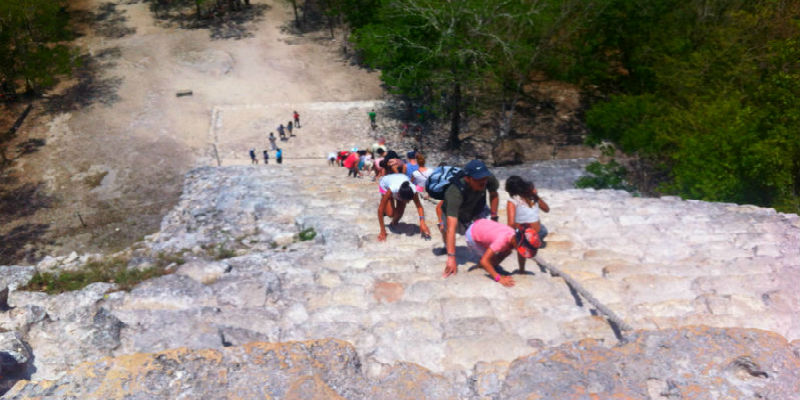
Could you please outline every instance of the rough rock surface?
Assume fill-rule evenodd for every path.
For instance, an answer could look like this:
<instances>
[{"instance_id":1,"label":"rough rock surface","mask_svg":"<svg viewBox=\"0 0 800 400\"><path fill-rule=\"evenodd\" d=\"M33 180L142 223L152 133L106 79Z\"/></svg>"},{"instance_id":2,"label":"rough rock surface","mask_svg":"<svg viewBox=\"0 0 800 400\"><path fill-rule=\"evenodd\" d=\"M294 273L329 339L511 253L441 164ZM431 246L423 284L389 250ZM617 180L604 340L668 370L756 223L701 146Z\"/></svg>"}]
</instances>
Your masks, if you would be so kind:
<instances>
[{"instance_id":1,"label":"rough rock surface","mask_svg":"<svg viewBox=\"0 0 800 400\"><path fill-rule=\"evenodd\" d=\"M192 350L181 348L153 354L136 354L103 359L81 365L59 380L40 382L19 382L5 398L78 399L264 398L307 399L452 399L460 398L551 399L624 398L628 399L713 398L749 398L790 399L800 393L800 360L783 337L759 330L688 327L674 330L636 332L629 342L609 348L593 340L573 342L518 359L510 364L479 365L467 382L457 384L414 364L398 363L374 377L365 376L359 356L351 345L343 341L327 340L281 343L254 343L216 350Z\"/></svg>"},{"instance_id":2,"label":"rough rock surface","mask_svg":"<svg viewBox=\"0 0 800 400\"><path fill-rule=\"evenodd\" d=\"M458 237L459 275L442 280L443 261L439 234L430 241L421 240L413 210L390 232L386 243L376 242L378 192L370 179L348 179L340 168L268 165L196 169L188 174L180 204L164 218L161 230L133 251L132 267L150 264L165 255L184 259L174 273L144 282L129 292L118 291L114 284L97 283L78 291L54 296L22 291L9 283L8 310L0 314L0 329L17 331L34 352L32 380L53 380L66 392L19 392L20 385L46 391L45 385L19 383L14 396L58 396L74 391L80 399L106 392L99 380L120 379L124 388L150 355L128 356L180 350L180 360L202 360L189 373L174 365L176 387L153 382L155 396L193 396L207 389L209 398L236 393L236 383L206 389L200 381L183 393L181 379L206 375L208 358L238 357L251 342L285 343L258 346L293 346L287 342L332 339L346 340L359 368L338 366L346 385L314 373L296 375L282 391L293 387L302 392L268 392L276 398L389 398L389 388L419 394L414 398L535 398L537 388L520 389L520 362L544 355L571 360L573 386L543 388L541 398L571 396L579 385L603 398L619 392L633 398L659 398L685 387L704 387L734 393L781 393L799 382L795 375L766 372L776 379L735 382L721 375L709 379L685 361L699 354L682 354L705 341L729 343L710 348L711 361L698 359L697 363L752 362L767 371L773 362L758 355L771 348L785 356L786 363L797 363L797 341L791 347L785 340L800 340L800 296L793 284L800 276L800 217L768 209L670 198L642 199L623 192L568 189L587 161L561 161L533 166L493 169L501 180L515 173L533 179L553 210L541 218L551 232L537 258L562 269L638 332L616 332L591 304L573 294L562 278L543 273L530 261L527 274L517 274L515 288L504 288L487 278ZM595 354L605 354L618 370L643 371L653 350L644 338L663 343L683 335L685 345L659 354L665 368L673 363L687 370L680 378L631 376L590 374ZM81 362L94 362L97 382L70 386ZM429 226L435 227L434 203L423 202ZM317 232L314 240L300 241L297 233L311 227ZM76 263L70 260L43 260L59 269ZM505 271L514 272L517 261L511 256L501 265ZM599 377L591 388L579 372ZM251 381L268 370L252 367ZM129 365L135 371L118 376L116 371ZM505 207L506 193L501 189L501 216ZM405 383L419 385L419 392L404 388ZM681 329L688 325L703 325L707 328ZM741 354L725 356L726 347Z\"/></svg>"}]
</instances>

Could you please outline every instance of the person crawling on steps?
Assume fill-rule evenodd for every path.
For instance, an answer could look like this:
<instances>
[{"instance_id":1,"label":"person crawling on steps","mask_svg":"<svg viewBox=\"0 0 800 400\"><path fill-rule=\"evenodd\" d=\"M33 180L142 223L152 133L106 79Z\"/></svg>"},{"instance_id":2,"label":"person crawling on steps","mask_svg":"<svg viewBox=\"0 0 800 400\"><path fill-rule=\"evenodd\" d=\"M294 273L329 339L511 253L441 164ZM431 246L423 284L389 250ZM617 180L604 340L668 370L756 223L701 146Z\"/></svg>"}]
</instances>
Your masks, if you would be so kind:
<instances>
[{"instance_id":1,"label":"person crawling on steps","mask_svg":"<svg viewBox=\"0 0 800 400\"><path fill-rule=\"evenodd\" d=\"M419 199L419 196L414 187L406 175L401 173L387 175L380 179L379 186L379 190L382 195L378 208L378 216L380 231L378 237L378 241L385 241L387 236L384 223L384 217L387 216L391 218L390 226L394 226L398 224L404 213L406 205L409 201L413 200L418 210L420 231L423 238L430 239L430 232L425 222L424 210Z\"/></svg>"},{"instance_id":2,"label":"person crawling on steps","mask_svg":"<svg viewBox=\"0 0 800 400\"><path fill-rule=\"evenodd\" d=\"M525 259L533 257L537 248L542 244L538 240L538 236L532 229L520 230L515 230L507 225L488 219L478 219L470 225L465 234L466 242L469 249L480 258L479 264L489 275L492 279L506 287L512 287L516 283L510 275L501 275L496 269L502 261L509 256L512 251L516 249L518 256L519 270L524 272Z\"/></svg>"}]
</instances>

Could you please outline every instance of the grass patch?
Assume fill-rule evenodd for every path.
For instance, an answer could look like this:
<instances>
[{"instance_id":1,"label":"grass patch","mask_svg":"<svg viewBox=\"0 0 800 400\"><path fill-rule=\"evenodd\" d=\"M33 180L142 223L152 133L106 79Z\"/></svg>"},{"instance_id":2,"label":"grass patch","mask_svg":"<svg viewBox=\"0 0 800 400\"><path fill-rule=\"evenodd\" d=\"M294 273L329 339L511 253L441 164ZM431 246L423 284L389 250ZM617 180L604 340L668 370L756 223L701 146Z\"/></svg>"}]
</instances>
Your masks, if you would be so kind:
<instances>
[{"instance_id":1,"label":"grass patch","mask_svg":"<svg viewBox=\"0 0 800 400\"><path fill-rule=\"evenodd\" d=\"M237 255L236 254L234 250L225 248L224 246L220 244L217 248L214 257L215 260L220 260L234 257Z\"/></svg>"},{"instance_id":2,"label":"grass patch","mask_svg":"<svg viewBox=\"0 0 800 400\"><path fill-rule=\"evenodd\" d=\"M104 170L103 172L85 177L83 181L86 185L93 189L98 187L101 185L102 181L109 172Z\"/></svg>"},{"instance_id":3,"label":"grass patch","mask_svg":"<svg viewBox=\"0 0 800 400\"><path fill-rule=\"evenodd\" d=\"M309 227L298 233L298 239L301 241L309 241L314 239L316 235L316 233L313 227Z\"/></svg>"},{"instance_id":4,"label":"grass patch","mask_svg":"<svg viewBox=\"0 0 800 400\"><path fill-rule=\"evenodd\" d=\"M140 270L140 269L128 269L128 259L123 257L115 257L115 258L92 261L75 271L65 271L58 274L46 272L42 273L37 272L29 283L20 290L41 291L51 294L56 294L68 291L80 290L92 283L99 282L117 283L122 290L129 290L142 281L164 275L168 273L163 266L155 266Z\"/></svg>"}]
</instances>

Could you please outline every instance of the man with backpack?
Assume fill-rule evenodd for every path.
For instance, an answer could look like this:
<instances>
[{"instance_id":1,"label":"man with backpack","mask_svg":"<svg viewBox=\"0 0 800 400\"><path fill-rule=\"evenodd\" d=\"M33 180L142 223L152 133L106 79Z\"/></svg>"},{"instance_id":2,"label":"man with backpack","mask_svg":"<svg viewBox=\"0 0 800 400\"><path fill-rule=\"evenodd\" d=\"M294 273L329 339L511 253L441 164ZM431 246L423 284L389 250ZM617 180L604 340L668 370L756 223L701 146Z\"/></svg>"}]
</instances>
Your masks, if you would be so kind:
<instances>
[{"instance_id":1,"label":"man with backpack","mask_svg":"<svg viewBox=\"0 0 800 400\"><path fill-rule=\"evenodd\" d=\"M439 224L439 229L442 235L447 255L447 262L443 277L447 277L457 273L457 266L455 254L455 236L457 231L463 234L470 225L476 220L490 216L492 220L497 221L497 215L499 200L498 192L499 182L489 171L485 164L481 161L476 159L471 161L460 171L451 178L450 183L444 193L444 199L437 207L443 214ZM490 207L486 207L486 194L488 190Z\"/></svg>"}]
</instances>

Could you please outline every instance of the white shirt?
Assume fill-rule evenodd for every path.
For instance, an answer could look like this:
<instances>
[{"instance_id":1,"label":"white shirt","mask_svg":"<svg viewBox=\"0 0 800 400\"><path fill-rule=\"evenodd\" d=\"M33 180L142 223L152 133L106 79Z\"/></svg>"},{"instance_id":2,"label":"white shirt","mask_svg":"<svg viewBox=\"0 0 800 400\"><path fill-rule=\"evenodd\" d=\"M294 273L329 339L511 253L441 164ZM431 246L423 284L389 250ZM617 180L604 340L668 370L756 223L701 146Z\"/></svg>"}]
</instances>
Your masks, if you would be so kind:
<instances>
[{"instance_id":1,"label":"white shirt","mask_svg":"<svg viewBox=\"0 0 800 400\"><path fill-rule=\"evenodd\" d=\"M414 184L423 187L425 187L426 182L429 177L433 172L434 170L426 167L426 170L423 172L419 170L414 171L412 175L412 180Z\"/></svg>"},{"instance_id":2,"label":"white shirt","mask_svg":"<svg viewBox=\"0 0 800 400\"><path fill-rule=\"evenodd\" d=\"M534 203L533 206L528 206L527 202L517 196L515 196L509 199L515 206L515 223L522 224L527 224L537 222L539 221L539 210L538 203Z\"/></svg>"},{"instance_id":3,"label":"white shirt","mask_svg":"<svg viewBox=\"0 0 800 400\"><path fill-rule=\"evenodd\" d=\"M382 177L379 183L380 186L383 191L391 191L394 198L396 199L401 185L405 182L411 182L406 175L401 173L396 174L392 174ZM414 185L410 185L413 191L416 193L416 189Z\"/></svg>"}]
</instances>

